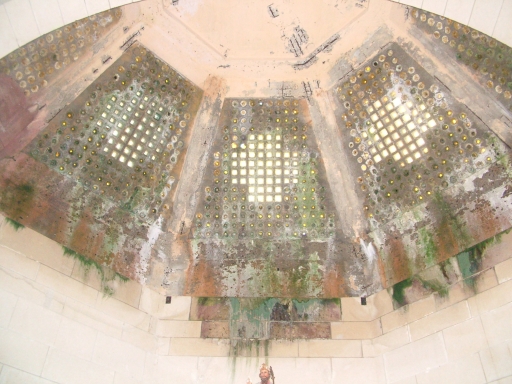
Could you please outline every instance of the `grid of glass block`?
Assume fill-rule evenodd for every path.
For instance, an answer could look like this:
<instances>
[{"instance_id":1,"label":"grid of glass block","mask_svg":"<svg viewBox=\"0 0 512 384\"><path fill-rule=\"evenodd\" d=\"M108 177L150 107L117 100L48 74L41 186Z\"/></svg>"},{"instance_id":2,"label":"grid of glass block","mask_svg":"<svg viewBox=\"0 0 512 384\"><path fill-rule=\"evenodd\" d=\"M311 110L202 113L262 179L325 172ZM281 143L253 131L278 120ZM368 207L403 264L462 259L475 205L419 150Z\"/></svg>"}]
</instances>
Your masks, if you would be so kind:
<instances>
[{"instance_id":1,"label":"grid of glass block","mask_svg":"<svg viewBox=\"0 0 512 384\"><path fill-rule=\"evenodd\" d=\"M396 162L410 164L428 152L423 134L436 125L436 123L424 103L414 104L409 100L405 101L393 91L390 96L385 96L371 104L366 109L373 124L368 130L371 140L368 141L369 151L372 156L375 163L377 164L391 156Z\"/></svg>"},{"instance_id":2,"label":"grid of glass block","mask_svg":"<svg viewBox=\"0 0 512 384\"><path fill-rule=\"evenodd\" d=\"M247 139L247 144L241 144L242 151L232 153L231 166L231 183L237 185L247 186L249 202L279 202L283 201L283 189L285 185L294 184L298 183L299 172L298 165L299 152L295 151L291 151L283 147L283 139L281 134L249 134Z\"/></svg>"},{"instance_id":3,"label":"grid of glass block","mask_svg":"<svg viewBox=\"0 0 512 384\"><path fill-rule=\"evenodd\" d=\"M157 158L155 153L161 153L165 145L165 141L163 135L163 129L158 123L164 108L158 106L154 101L150 103L149 97L143 95L143 91L139 90L134 95L131 101L127 102L120 100L115 96L111 97L106 107L106 111L102 113L101 119L98 119L96 124L100 127L105 125L110 132L105 145L102 150L106 154L131 168L138 162L142 162L146 159L153 161Z\"/></svg>"}]
</instances>

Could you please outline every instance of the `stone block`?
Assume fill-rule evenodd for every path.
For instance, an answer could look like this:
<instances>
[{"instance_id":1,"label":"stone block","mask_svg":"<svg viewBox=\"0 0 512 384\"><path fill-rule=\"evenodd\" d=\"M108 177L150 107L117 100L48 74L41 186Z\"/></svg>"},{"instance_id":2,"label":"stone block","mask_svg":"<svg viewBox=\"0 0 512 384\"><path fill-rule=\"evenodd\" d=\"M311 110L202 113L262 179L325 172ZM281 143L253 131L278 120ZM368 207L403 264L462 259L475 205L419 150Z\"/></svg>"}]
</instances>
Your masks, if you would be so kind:
<instances>
[{"instance_id":1,"label":"stone block","mask_svg":"<svg viewBox=\"0 0 512 384\"><path fill-rule=\"evenodd\" d=\"M393 306L392 299L387 290L383 290L373 295L372 295L367 298L367 305L361 305L360 298L342 298L341 301L342 321L371 321L393 311Z\"/></svg>"},{"instance_id":2,"label":"stone block","mask_svg":"<svg viewBox=\"0 0 512 384\"><path fill-rule=\"evenodd\" d=\"M512 384L512 376L508 376L510 377L503 378L496 381L491 382L490 384Z\"/></svg>"},{"instance_id":3,"label":"stone block","mask_svg":"<svg viewBox=\"0 0 512 384\"><path fill-rule=\"evenodd\" d=\"M472 6L475 0L448 0L444 13L444 16L451 19L463 24L466 25L468 24L471 14L472 10Z\"/></svg>"},{"instance_id":4,"label":"stone block","mask_svg":"<svg viewBox=\"0 0 512 384\"><path fill-rule=\"evenodd\" d=\"M0 289L32 302L46 307L57 313L62 312L64 302L66 301L66 297L64 295L56 293L54 291L47 287L34 281L29 280L18 274L12 271L7 271L0 268Z\"/></svg>"},{"instance_id":5,"label":"stone block","mask_svg":"<svg viewBox=\"0 0 512 384\"><path fill-rule=\"evenodd\" d=\"M432 313L436 310L434 295L431 295L426 298L402 307L381 317L382 330L384 334L426 316Z\"/></svg>"},{"instance_id":6,"label":"stone block","mask_svg":"<svg viewBox=\"0 0 512 384\"><path fill-rule=\"evenodd\" d=\"M390 382L399 381L430 370L448 362L444 345L442 334L440 332L426 337L384 354L384 360L387 377Z\"/></svg>"},{"instance_id":7,"label":"stone block","mask_svg":"<svg viewBox=\"0 0 512 384\"><path fill-rule=\"evenodd\" d=\"M87 9L84 1L76 0L67 1L62 0L58 0L61 12L64 22L64 24L68 24L81 19L87 17Z\"/></svg>"},{"instance_id":8,"label":"stone block","mask_svg":"<svg viewBox=\"0 0 512 384\"><path fill-rule=\"evenodd\" d=\"M192 297L186 296L172 296L170 304L163 304L159 317L162 319L177 320L189 320L190 316Z\"/></svg>"},{"instance_id":9,"label":"stone block","mask_svg":"<svg viewBox=\"0 0 512 384\"><path fill-rule=\"evenodd\" d=\"M19 274L26 277L31 280L35 280L39 269L39 263L27 257L4 246L0 246L0 267L17 272Z\"/></svg>"},{"instance_id":10,"label":"stone block","mask_svg":"<svg viewBox=\"0 0 512 384\"><path fill-rule=\"evenodd\" d=\"M475 291L474 288L470 287L463 281L461 281L453 285L449 288L447 296L442 296L438 294L434 295L436 306L437 311L447 308L466 299L475 295Z\"/></svg>"},{"instance_id":11,"label":"stone block","mask_svg":"<svg viewBox=\"0 0 512 384\"><path fill-rule=\"evenodd\" d=\"M122 340L127 342L136 347L141 349L145 351L156 353L158 346L158 337L148 332L139 329L135 327L126 327L123 331Z\"/></svg>"},{"instance_id":12,"label":"stone block","mask_svg":"<svg viewBox=\"0 0 512 384\"><path fill-rule=\"evenodd\" d=\"M116 277L113 281L108 282L109 287L113 289L112 298L116 299L138 309L140 301L142 286L138 282L133 280L123 281Z\"/></svg>"},{"instance_id":13,"label":"stone block","mask_svg":"<svg viewBox=\"0 0 512 384\"><path fill-rule=\"evenodd\" d=\"M385 372L383 362L381 357L376 358L332 358L332 382L335 383L351 384L370 383L385 383Z\"/></svg>"},{"instance_id":14,"label":"stone block","mask_svg":"<svg viewBox=\"0 0 512 384\"><path fill-rule=\"evenodd\" d=\"M7 328L8 326L15 308L18 297L11 293L0 289L0 327Z\"/></svg>"},{"instance_id":15,"label":"stone block","mask_svg":"<svg viewBox=\"0 0 512 384\"><path fill-rule=\"evenodd\" d=\"M509 340L502 343L491 346L491 347L480 352L480 357L484 370L488 382L499 380L507 377L512 376L512 340Z\"/></svg>"},{"instance_id":16,"label":"stone block","mask_svg":"<svg viewBox=\"0 0 512 384\"><path fill-rule=\"evenodd\" d=\"M40 32L33 13L31 4L29 0L13 0L4 3L8 15L15 34L19 46L22 46L26 44L40 36Z\"/></svg>"},{"instance_id":17,"label":"stone block","mask_svg":"<svg viewBox=\"0 0 512 384\"><path fill-rule=\"evenodd\" d=\"M8 366L4 366L3 369L0 369L0 383L11 384L53 384L54 382L47 380L35 375L30 374L20 370Z\"/></svg>"},{"instance_id":18,"label":"stone block","mask_svg":"<svg viewBox=\"0 0 512 384\"><path fill-rule=\"evenodd\" d=\"M106 11L106 10L110 9L110 5L108 0L85 0L85 2L87 10L88 15L90 16L100 12Z\"/></svg>"},{"instance_id":19,"label":"stone block","mask_svg":"<svg viewBox=\"0 0 512 384\"><path fill-rule=\"evenodd\" d=\"M259 319L255 321L251 320L230 321L230 334L232 338L241 339L268 339L270 334L270 322Z\"/></svg>"},{"instance_id":20,"label":"stone block","mask_svg":"<svg viewBox=\"0 0 512 384\"><path fill-rule=\"evenodd\" d=\"M198 368L205 369L199 365L198 358L194 356L151 356L149 353L146 362L146 367L145 384L165 384L169 383L171 377L175 383L192 383L198 379ZM224 370L217 370L217 373L212 372L212 377L223 376L218 374Z\"/></svg>"},{"instance_id":21,"label":"stone block","mask_svg":"<svg viewBox=\"0 0 512 384\"><path fill-rule=\"evenodd\" d=\"M64 274L70 276L74 266L75 260L71 257L64 256L63 249L58 243L26 227L20 231L16 231L10 226L3 221L0 225L0 244L5 246L34 260L39 262Z\"/></svg>"},{"instance_id":22,"label":"stone block","mask_svg":"<svg viewBox=\"0 0 512 384\"><path fill-rule=\"evenodd\" d=\"M129 376L141 379L143 377L146 352L143 350L128 343L100 333L98 333L95 350L93 355L92 362L96 363L108 368L109 370L116 371Z\"/></svg>"},{"instance_id":23,"label":"stone block","mask_svg":"<svg viewBox=\"0 0 512 384\"><path fill-rule=\"evenodd\" d=\"M48 354L42 375L44 378L61 383L70 383L83 384L94 383L103 384L112 383L114 376L113 370L99 364L96 364L55 348L51 348Z\"/></svg>"},{"instance_id":24,"label":"stone block","mask_svg":"<svg viewBox=\"0 0 512 384\"><path fill-rule=\"evenodd\" d=\"M372 339L381 335L382 335L382 330L381 326L380 319L368 322L331 322L331 329L332 339L350 339L359 340Z\"/></svg>"},{"instance_id":25,"label":"stone block","mask_svg":"<svg viewBox=\"0 0 512 384\"><path fill-rule=\"evenodd\" d=\"M512 3L504 1L494 31L493 36L498 40L507 44L508 46L512 46L512 32L510 28L509 22L512 18Z\"/></svg>"},{"instance_id":26,"label":"stone block","mask_svg":"<svg viewBox=\"0 0 512 384\"><path fill-rule=\"evenodd\" d=\"M63 352L72 354L79 358L86 360L91 360L97 336L97 331L76 321L63 317L57 335L54 346Z\"/></svg>"},{"instance_id":27,"label":"stone block","mask_svg":"<svg viewBox=\"0 0 512 384\"><path fill-rule=\"evenodd\" d=\"M428 372L421 373L416 376L418 384L435 384L439 383L462 384L479 384L487 382L485 376L478 354L473 354L456 361L450 361L449 363L433 369Z\"/></svg>"},{"instance_id":28,"label":"stone block","mask_svg":"<svg viewBox=\"0 0 512 384\"><path fill-rule=\"evenodd\" d=\"M507 233L502 233L500 236L500 241L494 243L489 245L485 250L485 252L482 257L482 265L484 269L492 268L498 264L507 260L511 258L510 251L512 244L512 232Z\"/></svg>"},{"instance_id":29,"label":"stone block","mask_svg":"<svg viewBox=\"0 0 512 384\"><path fill-rule=\"evenodd\" d=\"M451 360L455 360L475 353L487 347L487 339L480 318L476 317L443 330L443 334L448 358Z\"/></svg>"},{"instance_id":30,"label":"stone block","mask_svg":"<svg viewBox=\"0 0 512 384\"><path fill-rule=\"evenodd\" d=\"M498 281L495 273L494 268L490 268L477 275L475 278L475 283L476 293L480 293L487 290L492 288L498 285Z\"/></svg>"},{"instance_id":31,"label":"stone block","mask_svg":"<svg viewBox=\"0 0 512 384\"><path fill-rule=\"evenodd\" d=\"M315 299L303 300L293 299L290 301L291 309L291 321L306 321L313 322L336 321L341 321L341 303L339 299Z\"/></svg>"},{"instance_id":32,"label":"stone block","mask_svg":"<svg viewBox=\"0 0 512 384\"><path fill-rule=\"evenodd\" d=\"M122 374L118 372L114 372L114 379L113 384L140 384L143 382L142 381L132 377Z\"/></svg>"},{"instance_id":33,"label":"stone block","mask_svg":"<svg viewBox=\"0 0 512 384\"><path fill-rule=\"evenodd\" d=\"M331 339L331 328L330 323L319 323L297 322L270 322L270 338L275 339Z\"/></svg>"},{"instance_id":34,"label":"stone block","mask_svg":"<svg viewBox=\"0 0 512 384\"><path fill-rule=\"evenodd\" d=\"M229 326L229 322L225 321L203 321L201 328L201 338L230 338Z\"/></svg>"},{"instance_id":35,"label":"stone block","mask_svg":"<svg viewBox=\"0 0 512 384\"><path fill-rule=\"evenodd\" d=\"M400 3L412 6L417 8L421 8L421 7L423 0L392 0L395 1L400 2Z\"/></svg>"},{"instance_id":36,"label":"stone block","mask_svg":"<svg viewBox=\"0 0 512 384\"><path fill-rule=\"evenodd\" d=\"M142 286L139 307L140 310L154 316L158 317L160 313L161 309L165 303L165 296L159 293L147 286Z\"/></svg>"},{"instance_id":37,"label":"stone block","mask_svg":"<svg viewBox=\"0 0 512 384\"><path fill-rule=\"evenodd\" d=\"M226 339L212 339L190 338L172 338L170 344L169 355L176 356L212 356L210 357L219 356L229 356L230 350L230 341Z\"/></svg>"},{"instance_id":38,"label":"stone block","mask_svg":"<svg viewBox=\"0 0 512 384\"><path fill-rule=\"evenodd\" d=\"M500 284L504 282L512 279L512 258L496 265L495 268L495 272L497 276L498 281Z\"/></svg>"},{"instance_id":39,"label":"stone block","mask_svg":"<svg viewBox=\"0 0 512 384\"><path fill-rule=\"evenodd\" d=\"M14 50L19 47L16 38L14 30L11 25L10 21L4 6L2 5L0 8L0 35L4 37L0 41L0 57L6 56ZM0 216L0 220L4 220L4 216Z\"/></svg>"},{"instance_id":40,"label":"stone block","mask_svg":"<svg viewBox=\"0 0 512 384\"><path fill-rule=\"evenodd\" d=\"M80 262L76 262L72 272L71 277L92 288L103 293L104 287L108 287L112 293L111 297L112 297L138 309L139 305L142 287L138 282L131 280L123 281L115 275L113 271L105 267L104 266L102 274L96 267L90 266L85 267Z\"/></svg>"},{"instance_id":41,"label":"stone block","mask_svg":"<svg viewBox=\"0 0 512 384\"><path fill-rule=\"evenodd\" d=\"M482 314L481 319L485 333L487 336L487 340L490 346L497 344L503 341L512 339L512 302L503 306Z\"/></svg>"},{"instance_id":42,"label":"stone block","mask_svg":"<svg viewBox=\"0 0 512 384\"><path fill-rule=\"evenodd\" d=\"M38 376L41 374L49 348L47 345L40 343L29 338L20 333L11 330L0 328L0 361L4 364Z\"/></svg>"},{"instance_id":43,"label":"stone block","mask_svg":"<svg viewBox=\"0 0 512 384\"><path fill-rule=\"evenodd\" d=\"M158 355L168 355L169 353L170 344L171 338L158 337L156 338L157 342L156 353Z\"/></svg>"},{"instance_id":44,"label":"stone block","mask_svg":"<svg viewBox=\"0 0 512 384\"><path fill-rule=\"evenodd\" d=\"M66 275L44 265L41 264L36 281L41 284L58 293L67 296L83 303L87 305L94 306L98 295L98 291L79 282Z\"/></svg>"},{"instance_id":45,"label":"stone block","mask_svg":"<svg viewBox=\"0 0 512 384\"><path fill-rule=\"evenodd\" d=\"M64 25L64 22L61 15L58 0L48 0L43 3L41 2L31 2L33 12L37 22L39 29L40 35L48 33Z\"/></svg>"},{"instance_id":46,"label":"stone block","mask_svg":"<svg viewBox=\"0 0 512 384\"><path fill-rule=\"evenodd\" d=\"M19 299L11 319L9 327L13 330L22 334L34 340L47 345L53 345L56 339L62 316L41 306L25 300Z\"/></svg>"},{"instance_id":47,"label":"stone block","mask_svg":"<svg viewBox=\"0 0 512 384\"><path fill-rule=\"evenodd\" d=\"M421 8L429 11L436 14L443 15L446 6L447 0L423 0L422 6Z\"/></svg>"},{"instance_id":48,"label":"stone block","mask_svg":"<svg viewBox=\"0 0 512 384\"><path fill-rule=\"evenodd\" d=\"M156 331L156 335L165 337L194 338L199 338L201 335L201 321L190 321L168 320L159 320L157 324Z\"/></svg>"},{"instance_id":49,"label":"stone block","mask_svg":"<svg viewBox=\"0 0 512 384\"><path fill-rule=\"evenodd\" d=\"M512 301L512 295L509 293L512 292L512 280L509 280L492 288L481 293L476 296L474 302L473 302L476 306L477 311L481 314L484 312L489 311L504 305Z\"/></svg>"},{"instance_id":50,"label":"stone block","mask_svg":"<svg viewBox=\"0 0 512 384\"><path fill-rule=\"evenodd\" d=\"M391 384L417 384L416 376L411 376L413 377L410 377L396 381L391 382Z\"/></svg>"},{"instance_id":51,"label":"stone block","mask_svg":"<svg viewBox=\"0 0 512 384\"><path fill-rule=\"evenodd\" d=\"M288 383L335 383L331 381L332 369L332 359L328 358L296 358L292 359L288 358L274 358L268 361L273 368L276 376L276 383L279 383L279 377L285 377ZM252 372L256 373L251 376L253 383L258 382L257 378L259 361L254 367Z\"/></svg>"},{"instance_id":52,"label":"stone block","mask_svg":"<svg viewBox=\"0 0 512 384\"><path fill-rule=\"evenodd\" d=\"M229 298L212 297L210 298L201 297L199 298L193 298L191 304L190 320L229 320L230 308Z\"/></svg>"},{"instance_id":53,"label":"stone block","mask_svg":"<svg viewBox=\"0 0 512 384\"><path fill-rule=\"evenodd\" d=\"M119 319L113 318L94 308L71 299L67 299L62 313L65 317L78 322L103 333L120 339L122 336L122 331L125 324Z\"/></svg>"},{"instance_id":54,"label":"stone block","mask_svg":"<svg viewBox=\"0 0 512 384\"><path fill-rule=\"evenodd\" d=\"M363 357L373 357L381 355L387 352L398 348L410 343L411 342L409 330L409 326L405 326L396 329L387 333L372 340L363 340L362 346L363 350Z\"/></svg>"},{"instance_id":55,"label":"stone block","mask_svg":"<svg viewBox=\"0 0 512 384\"><path fill-rule=\"evenodd\" d=\"M476 0L474 4L473 9L469 23L470 26L488 35L492 35L495 26L502 6L503 0Z\"/></svg>"},{"instance_id":56,"label":"stone block","mask_svg":"<svg viewBox=\"0 0 512 384\"><path fill-rule=\"evenodd\" d=\"M111 317L115 319L139 328L148 332L151 316L144 312L130 305L124 303L116 299L103 296L99 294L95 304L95 308Z\"/></svg>"},{"instance_id":57,"label":"stone block","mask_svg":"<svg viewBox=\"0 0 512 384\"><path fill-rule=\"evenodd\" d=\"M71 277L76 280L100 292L102 289L101 275L97 268L89 266L85 267L82 263L76 262L71 273Z\"/></svg>"},{"instance_id":58,"label":"stone block","mask_svg":"<svg viewBox=\"0 0 512 384\"><path fill-rule=\"evenodd\" d=\"M317 358L328 357L362 357L362 349L360 340L299 340L299 357Z\"/></svg>"},{"instance_id":59,"label":"stone block","mask_svg":"<svg viewBox=\"0 0 512 384\"><path fill-rule=\"evenodd\" d=\"M470 312L466 301L463 301L437 312L431 314L410 324L409 326L412 342L451 326L462 322L470 318Z\"/></svg>"},{"instance_id":60,"label":"stone block","mask_svg":"<svg viewBox=\"0 0 512 384\"><path fill-rule=\"evenodd\" d=\"M270 357L276 358L277 357L290 358L299 356L299 340L269 340L268 355Z\"/></svg>"}]
</instances>

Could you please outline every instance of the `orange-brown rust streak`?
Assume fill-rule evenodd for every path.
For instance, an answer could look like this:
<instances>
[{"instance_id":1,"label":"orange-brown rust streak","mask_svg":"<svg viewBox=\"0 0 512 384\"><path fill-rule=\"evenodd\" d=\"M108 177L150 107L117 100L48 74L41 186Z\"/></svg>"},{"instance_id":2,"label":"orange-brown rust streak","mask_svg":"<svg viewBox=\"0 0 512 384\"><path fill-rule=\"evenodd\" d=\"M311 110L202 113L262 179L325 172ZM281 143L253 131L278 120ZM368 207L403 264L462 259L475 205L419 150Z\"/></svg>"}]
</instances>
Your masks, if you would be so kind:
<instances>
[{"instance_id":1,"label":"orange-brown rust streak","mask_svg":"<svg viewBox=\"0 0 512 384\"><path fill-rule=\"evenodd\" d=\"M407 279L411 274L409 267L409 262L407 254L402 240L399 233L392 233L388 235L387 243L388 241L388 257L391 258L392 268L392 276L387 276L387 281L391 284Z\"/></svg>"},{"instance_id":2,"label":"orange-brown rust streak","mask_svg":"<svg viewBox=\"0 0 512 384\"><path fill-rule=\"evenodd\" d=\"M187 271L187 277L183 295L211 297L222 296L222 284L218 275L218 273L215 269L212 263L205 259L203 255L207 252L204 248L204 243L200 244L199 256L197 260L194 260L192 248L190 249L191 261Z\"/></svg>"},{"instance_id":3,"label":"orange-brown rust streak","mask_svg":"<svg viewBox=\"0 0 512 384\"><path fill-rule=\"evenodd\" d=\"M324 297L343 297L348 296L346 289L346 283L342 273L334 269L331 269L326 272L324 276L323 285Z\"/></svg>"}]
</instances>

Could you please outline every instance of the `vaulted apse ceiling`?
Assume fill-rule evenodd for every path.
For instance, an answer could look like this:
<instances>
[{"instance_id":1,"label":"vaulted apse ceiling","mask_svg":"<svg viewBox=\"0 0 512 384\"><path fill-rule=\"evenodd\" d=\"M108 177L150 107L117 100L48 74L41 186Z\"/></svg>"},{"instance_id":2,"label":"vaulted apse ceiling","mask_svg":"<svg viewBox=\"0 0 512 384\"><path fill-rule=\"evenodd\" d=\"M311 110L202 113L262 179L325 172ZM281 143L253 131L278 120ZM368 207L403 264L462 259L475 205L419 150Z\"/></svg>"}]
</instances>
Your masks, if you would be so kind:
<instances>
[{"instance_id":1,"label":"vaulted apse ceiling","mask_svg":"<svg viewBox=\"0 0 512 384\"><path fill-rule=\"evenodd\" d=\"M442 285L450 280L446 261L468 248L511 227L510 146L512 142L512 49L499 41L449 19L384 0L303 2L169 1L150 0L110 10L57 29L0 58L0 209L6 216L59 242L66 250L171 295L322 298L371 294L418 274Z\"/></svg>"}]
</instances>

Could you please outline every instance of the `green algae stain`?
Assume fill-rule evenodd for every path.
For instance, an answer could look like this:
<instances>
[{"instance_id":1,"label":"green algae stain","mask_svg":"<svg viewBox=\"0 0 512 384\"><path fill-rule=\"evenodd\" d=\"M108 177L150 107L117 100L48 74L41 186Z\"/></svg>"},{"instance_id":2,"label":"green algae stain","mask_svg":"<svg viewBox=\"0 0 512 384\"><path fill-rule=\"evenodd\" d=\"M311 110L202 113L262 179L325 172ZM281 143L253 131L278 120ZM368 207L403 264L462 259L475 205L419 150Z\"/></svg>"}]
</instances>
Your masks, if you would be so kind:
<instances>
[{"instance_id":1,"label":"green algae stain","mask_svg":"<svg viewBox=\"0 0 512 384\"><path fill-rule=\"evenodd\" d=\"M453 243L450 238L450 233L447 233L446 230L450 231L460 250L463 249L471 243L472 239L467 230L465 223L460 216L456 215L452 208L446 201L440 192L435 192L433 201L440 215L438 238L447 246Z\"/></svg>"},{"instance_id":2,"label":"green algae stain","mask_svg":"<svg viewBox=\"0 0 512 384\"><path fill-rule=\"evenodd\" d=\"M24 225L16 221L9 218L5 218L6 223L13 227L16 232L19 230L24 229L25 227Z\"/></svg>"},{"instance_id":3,"label":"green algae stain","mask_svg":"<svg viewBox=\"0 0 512 384\"><path fill-rule=\"evenodd\" d=\"M447 297L449 293L448 291L448 287L437 280L427 280L419 279L421 282L424 288L432 292L436 292L440 297Z\"/></svg>"},{"instance_id":4,"label":"green algae stain","mask_svg":"<svg viewBox=\"0 0 512 384\"><path fill-rule=\"evenodd\" d=\"M421 228L418 232L419 232L420 245L424 252L425 258L425 265L428 267L433 265L436 263L437 247L433 239L433 235L425 228Z\"/></svg>"},{"instance_id":5,"label":"green algae stain","mask_svg":"<svg viewBox=\"0 0 512 384\"><path fill-rule=\"evenodd\" d=\"M482 265L483 257L487 248L492 245L500 243L503 235L511 232L512 228L498 234L475 245L460 253L456 256L460 271L466 285L474 289L476 281L474 275L480 271Z\"/></svg>"},{"instance_id":6,"label":"green algae stain","mask_svg":"<svg viewBox=\"0 0 512 384\"><path fill-rule=\"evenodd\" d=\"M25 183L26 184L17 185L10 188L6 188L0 192L0 209L12 217L17 218L31 210L33 200L35 195L35 191L32 185Z\"/></svg>"},{"instance_id":7,"label":"green algae stain","mask_svg":"<svg viewBox=\"0 0 512 384\"><path fill-rule=\"evenodd\" d=\"M413 282L414 281L410 278L405 280L404 280L396 284L392 287L393 292L392 295L393 300L400 306L402 306L406 304L405 292L405 289L411 286Z\"/></svg>"},{"instance_id":8,"label":"green algae stain","mask_svg":"<svg viewBox=\"0 0 512 384\"><path fill-rule=\"evenodd\" d=\"M128 278L118 273L111 270L106 270L99 264L95 261L84 256L74 251L67 247L62 246L64 255L73 258L79 262L82 268L85 278L91 270L91 268L95 268L100 276L101 288L103 295L106 297L112 296L115 292L114 288L110 284L117 279L123 283L128 281Z\"/></svg>"}]
</instances>

